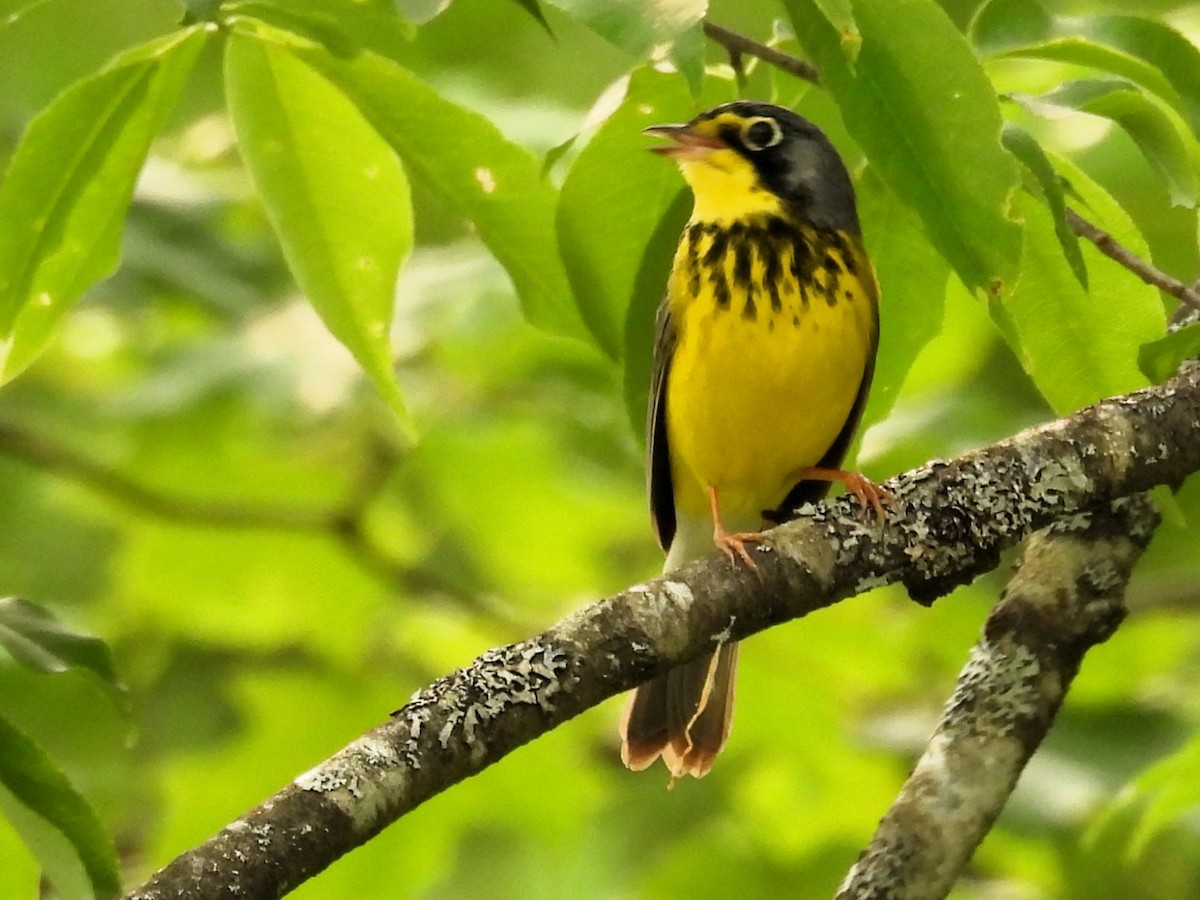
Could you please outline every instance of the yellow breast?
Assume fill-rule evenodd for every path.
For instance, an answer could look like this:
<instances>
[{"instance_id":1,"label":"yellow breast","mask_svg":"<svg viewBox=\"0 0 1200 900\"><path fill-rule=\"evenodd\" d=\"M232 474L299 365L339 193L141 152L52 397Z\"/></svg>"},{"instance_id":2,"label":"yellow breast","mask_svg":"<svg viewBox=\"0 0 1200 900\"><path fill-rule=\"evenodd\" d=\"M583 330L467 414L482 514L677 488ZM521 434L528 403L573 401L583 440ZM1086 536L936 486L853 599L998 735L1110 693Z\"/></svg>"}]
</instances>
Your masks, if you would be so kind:
<instances>
[{"instance_id":1,"label":"yellow breast","mask_svg":"<svg viewBox=\"0 0 1200 900\"><path fill-rule=\"evenodd\" d=\"M669 300L678 335L666 388L667 422L676 508L695 517L708 512L707 487L715 486L728 519L757 522L758 513L781 503L802 468L816 465L837 437L850 414L873 349L877 326L874 278L857 237L814 230L778 216L764 215L731 222L691 221L680 243L669 286Z\"/></svg>"}]
</instances>

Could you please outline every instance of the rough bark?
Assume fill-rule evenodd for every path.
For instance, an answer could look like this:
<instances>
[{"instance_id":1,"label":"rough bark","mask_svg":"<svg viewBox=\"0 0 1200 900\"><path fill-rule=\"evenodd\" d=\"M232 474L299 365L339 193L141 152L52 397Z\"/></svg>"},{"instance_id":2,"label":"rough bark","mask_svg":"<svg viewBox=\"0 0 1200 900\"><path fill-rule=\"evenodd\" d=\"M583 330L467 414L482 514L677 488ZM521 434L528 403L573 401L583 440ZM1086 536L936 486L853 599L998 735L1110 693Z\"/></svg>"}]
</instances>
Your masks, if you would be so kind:
<instances>
[{"instance_id":1,"label":"rough bark","mask_svg":"<svg viewBox=\"0 0 1200 900\"><path fill-rule=\"evenodd\" d=\"M836 896L838 900L935 900L945 897L1004 806L1023 769L1047 733L1089 648L1109 638L1125 616L1124 593L1132 570L1158 524L1160 514L1145 494L1116 500L1106 509L1070 516L1029 539L1015 573L972 651L937 727L915 767Z\"/></svg>"}]
</instances>

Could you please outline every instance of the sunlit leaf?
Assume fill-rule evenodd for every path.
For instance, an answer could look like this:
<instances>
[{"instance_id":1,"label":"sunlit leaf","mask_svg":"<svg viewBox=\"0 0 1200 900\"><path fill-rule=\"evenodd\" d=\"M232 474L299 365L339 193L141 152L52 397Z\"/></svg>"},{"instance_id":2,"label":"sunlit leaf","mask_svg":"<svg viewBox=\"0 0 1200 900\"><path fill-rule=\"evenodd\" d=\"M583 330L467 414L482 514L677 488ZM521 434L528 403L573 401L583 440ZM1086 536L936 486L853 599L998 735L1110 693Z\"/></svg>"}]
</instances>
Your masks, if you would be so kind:
<instances>
[{"instance_id":1,"label":"sunlit leaf","mask_svg":"<svg viewBox=\"0 0 1200 900\"><path fill-rule=\"evenodd\" d=\"M0 716L0 807L41 863L47 875L63 897L81 897L90 894L98 898L116 897L121 887L113 843L88 803L75 789L64 774L37 744Z\"/></svg>"},{"instance_id":2,"label":"sunlit leaf","mask_svg":"<svg viewBox=\"0 0 1200 900\"><path fill-rule=\"evenodd\" d=\"M53 0L0 0L0 28L11 26L18 22L29 13L37 8L55 1Z\"/></svg>"},{"instance_id":3,"label":"sunlit leaf","mask_svg":"<svg viewBox=\"0 0 1200 900\"><path fill-rule=\"evenodd\" d=\"M222 5L223 14L250 16L323 45L336 55L350 56L362 49L367 49L393 59L402 59L409 50L417 29L397 14L394 4L365 3L360 0L237 0Z\"/></svg>"},{"instance_id":4,"label":"sunlit leaf","mask_svg":"<svg viewBox=\"0 0 1200 900\"><path fill-rule=\"evenodd\" d=\"M1183 361L1200 356L1200 322L1194 322L1140 347L1138 360L1140 369L1152 382L1159 383L1173 376Z\"/></svg>"},{"instance_id":5,"label":"sunlit leaf","mask_svg":"<svg viewBox=\"0 0 1200 900\"><path fill-rule=\"evenodd\" d=\"M262 26L261 35L284 43L343 91L402 159L408 172L448 208L472 222L489 250L505 266L521 299L525 316L536 326L555 333L579 336L585 331L572 300L569 282L556 249L553 221L558 192L541 178L541 163L534 154L510 142L483 116L447 101L409 71L384 58L366 51L348 59L334 57L322 48L294 42L288 36Z\"/></svg>"},{"instance_id":6,"label":"sunlit leaf","mask_svg":"<svg viewBox=\"0 0 1200 900\"><path fill-rule=\"evenodd\" d=\"M698 26L708 8L708 0L547 0L550 4L559 8L616 46L639 58L646 58L655 48L671 44L683 33Z\"/></svg>"},{"instance_id":7,"label":"sunlit leaf","mask_svg":"<svg viewBox=\"0 0 1200 900\"><path fill-rule=\"evenodd\" d=\"M853 68L845 56L839 35L810 0L787 0L786 5L797 35L841 109L846 126L894 195L917 212L931 241L970 288L1001 295L1013 286L1021 247L1021 226L1008 216L1010 198L1019 183L1019 167L1000 144L1001 119L997 98L967 42L933 0L860 0L853 7L863 44Z\"/></svg>"},{"instance_id":8,"label":"sunlit leaf","mask_svg":"<svg viewBox=\"0 0 1200 900\"><path fill-rule=\"evenodd\" d=\"M226 49L226 87L240 150L252 175L290 267L305 294L332 333L352 352L399 418L402 427L411 434L412 426L393 373L389 337L399 265L412 248L412 215L407 182L393 152L338 89L282 47L234 33Z\"/></svg>"},{"instance_id":9,"label":"sunlit leaf","mask_svg":"<svg viewBox=\"0 0 1200 900\"><path fill-rule=\"evenodd\" d=\"M1189 122L1194 133L1200 134L1200 80L1196 77L1200 68L1200 49L1179 31L1164 23L1141 17L1123 15L1090 16L1076 22L1082 33L1122 54L1152 66L1162 73L1179 97L1178 103L1173 103ZM1155 91L1164 99L1171 103L1174 99L1167 91ZM1114 74L1122 74L1119 67L1113 67Z\"/></svg>"},{"instance_id":10,"label":"sunlit leaf","mask_svg":"<svg viewBox=\"0 0 1200 900\"><path fill-rule=\"evenodd\" d=\"M1035 98L1014 97L1036 113L1053 114L1055 110L1075 110L1112 119L1127 132L1165 181L1174 205L1195 206L1200 189L1200 149L1179 114L1132 83L1118 80L1078 80Z\"/></svg>"},{"instance_id":11,"label":"sunlit leaf","mask_svg":"<svg viewBox=\"0 0 1200 900\"><path fill-rule=\"evenodd\" d=\"M150 144L170 110L207 36L198 26L149 43L121 55L102 71L71 85L31 122L14 154L0 188L0 337L0 383L13 378L42 352L63 315L93 283L112 272L117 265L122 221Z\"/></svg>"},{"instance_id":12,"label":"sunlit leaf","mask_svg":"<svg viewBox=\"0 0 1200 900\"><path fill-rule=\"evenodd\" d=\"M1011 123L1006 123L1002 135L1002 143L1022 164L1032 176L1047 204L1055 226L1055 231L1064 255L1081 286L1086 290L1088 286L1088 274L1079 244L1079 239L1066 222L1066 207L1063 184L1040 145L1028 132Z\"/></svg>"},{"instance_id":13,"label":"sunlit leaf","mask_svg":"<svg viewBox=\"0 0 1200 900\"><path fill-rule=\"evenodd\" d=\"M72 668L86 668L111 685L117 684L111 651L107 644L98 638L72 630L43 608L20 598L0 598L0 645L17 661L33 669L46 673L60 673Z\"/></svg>"},{"instance_id":14,"label":"sunlit leaf","mask_svg":"<svg viewBox=\"0 0 1200 900\"><path fill-rule=\"evenodd\" d=\"M1200 80L1195 76L1200 69L1200 50L1182 34L1164 23L1130 15L1099 15L1075 17L1053 17L1035 0L994 0L982 8L971 25L970 38L983 56L1037 58L1086 66L1136 82L1175 108L1189 123L1193 132L1200 133Z\"/></svg>"},{"instance_id":15,"label":"sunlit leaf","mask_svg":"<svg viewBox=\"0 0 1200 900\"><path fill-rule=\"evenodd\" d=\"M1049 209L1031 196L1018 195L1018 208L1025 214L1029 236L1022 259L1021 277L1011 295L992 302L993 316L1037 387L1056 412L1065 414L1102 398L1142 387L1147 383L1137 365L1140 346L1162 335L1166 321L1156 290L1087 244L1082 246L1090 275L1090 291L1083 290L1061 251ZM1142 257L1149 257L1147 246L1128 216L1104 190L1065 159L1051 159L1088 205L1081 212L1108 231L1120 243Z\"/></svg>"},{"instance_id":16,"label":"sunlit leaf","mask_svg":"<svg viewBox=\"0 0 1200 900\"><path fill-rule=\"evenodd\" d=\"M861 46L861 37L854 19L854 12L851 0L814 0L814 4L826 19L836 30L840 36L841 44L845 55L851 64L855 61Z\"/></svg>"}]
</instances>

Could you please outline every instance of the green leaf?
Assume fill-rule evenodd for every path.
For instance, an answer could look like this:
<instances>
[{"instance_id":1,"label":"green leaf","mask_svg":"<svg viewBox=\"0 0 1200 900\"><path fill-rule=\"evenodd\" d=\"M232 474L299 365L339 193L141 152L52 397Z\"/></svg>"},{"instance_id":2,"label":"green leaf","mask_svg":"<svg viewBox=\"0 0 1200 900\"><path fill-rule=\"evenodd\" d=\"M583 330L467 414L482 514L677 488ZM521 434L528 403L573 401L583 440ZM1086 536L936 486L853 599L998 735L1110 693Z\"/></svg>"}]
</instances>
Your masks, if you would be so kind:
<instances>
[{"instance_id":1,"label":"green leaf","mask_svg":"<svg viewBox=\"0 0 1200 900\"><path fill-rule=\"evenodd\" d=\"M1081 286L1085 291L1088 287L1088 275L1077 235L1071 230L1066 221L1066 207L1063 184L1041 146L1027 131L1012 123L1006 123L1002 133L1002 143L1022 164L1033 177L1047 204L1055 225L1055 232L1065 257Z\"/></svg>"},{"instance_id":2,"label":"green leaf","mask_svg":"<svg viewBox=\"0 0 1200 900\"><path fill-rule=\"evenodd\" d=\"M1015 57L1038 58L1084 66L1117 75L1141 85L1175 108L1188 122L1192 131L1200 135L1200 51L1181 33L1167 25L1144 18L1122 15L1075 17L1051 17L1036 0L994 0L982 8L971 25L970 37L984 57Z\"/></svg>"},{"instance_id":3,"label":"green leaf","mask_svg":"<svg viewBox=\"0 0 1200 900\"><path fill-rule=\"evenodd\" d=\"M1173 488L1165 484L1161 484L1152 488L1148 493L1161 514L1163 523L1178 529L1186 529L1188 525L1188 517Z\"/></svg>"},{"instance_id":4,"label":"green leaf","mask_svg":"<svg viewBox=\"0 0 1200 900\"><path fill-rule=\"evenodd\" d=\"M412 423L395 380L389 338L399 266L413 246L412 214L407 181L395 155L346 97L318 73L282 47L234 33L228 40L225 62L226 92L240 148L295 278L328 328L354 355L394 411L407 437L412 437Z\"/></svg>"},{"instance_id":5,"label":"green leaf","mask_svg":"<svg viewBox=\"0 0 1200 900\"><path fill-rule=\"evenodd\" d=\"M30 364L45 347L60 319L92 284L115 270L119 257L121 226L151 140L161 127L205 41L205 28L195 27L149 43L121 55L101 71L72 85L32 120L16 150L0 188L0 338L0 384L12 378Z\"/></svg>"},{"instance_id":6,"label":"green leaf","mask_svg":"<svg viewBox=\"0 0 1200 900\"><path fill-rule=\"evenodd\" d=\"M1089 244L1082 245L1090 276L1090 291L1083 291L1059 247L1049 209L1029 195L1019 194L1017 207L1025 216L1029 235L1023 255L1020 280L1009 297L992 301L992 316L1041 393L1058 414L1066 414L1104 397L1146 386L1146 380L1138 368L1139 346L1162 335L1166 323L1157 291L1131 272L1101 254ZM1149 258L1146 242L1116 201L1075 166L1060 157L1051 159L1087 204L1084 214L1137 255Z\"/></svg>"},{"instance_id":7,"label":"green leaf","mask_svg":"<svg viewBox=\"0 0 1200 900\"><path fill-rule=\"evenodd\" d=\"M1138 362L1141 370L1151 382L1160 383L1173 376L1183 361L1200 356L1200 322L1194 322L1169 333L1165 336L1145 344L1139 349Z\"/></svg>"},{"instance_id":8,"label":"green leaf","mask_svg":"<svg viewBox=\"0 0 1200 900\"><path fill-rule=\"evenodd\" d=\"M37 8L54 1L52 0L0 0L0 28L12 27L28 14Z\"/></svg>"},{"instance_id":9,"label":"green leaf","mask_svg":"<svg viewBox=\"0 0 1200 900\"><path fill-rule=\"evenodd\" d=\"M883 419L890 410L914 361L924 346L941 332L949 267L930 244L908 210L885 186L875 170L869 166L857 180L858 205L864 231L864 241L875 269L880 288L880 342L871 393L860 431Z\"/></svg>"},{"instance_id":10,"label":"green leaf","mask_svg":"<svg viewBox=\"0 0 1200 900\"><path fill-rule=\"evenodd\" d=\"M707 10L709 0L548 0L551 4L562 10L617 47L639 58L648 58L655 49L671 44L681 35L698 26Z\"/></svg>"},{"instance_id":11,"label":"green leaf","mask_svg":"<svg viewBox=\"0 0 1200 900\"><path fill-rule=\"evenodd\" d=\"M616 360L622 353L626 320L634 284L650 238L684 184L676 167L647 151L654 142L641 132L646 126L690 119L696 111L680 78L644 66L632 74L624 99L574 161L563 184L556 216L557 241L583 319L604 351ZM666 251L665 271L669 271L674 245ZM665 288L665 275L658 294Z\"/></svg>"},{"instance_id":12,"label":"green leaf","mask_svg":"<svg viewBox=\"0 0 1200 900\"><path fill-rule=\"evenodd\" d=\"M0 598L0 643L17 661L30 668L45 673L60 673L72 668L86 668L110 685L118 686L110 647L101 639L73 631L40 606L16 597Z\"/></svg>"},{"instance_id":13,"label":"green leaf","mask_svg":"<svg viewBox=\"0 0 1200 900\"><path fill-rule=\"evenodd\" d=\"M87 802L75 789L64 774L37 744L0 716L0 807L41 863L47 875L63 897L86 897L89 886L91 895L98 898L114 897L121 891L115 851L111 839Z\"/></svg>"},{"instance_id":14,"label":"green leaf","mask_svg":"<svg viewBox=\"0 0 1200 900\"><path fill-rule=\"evenodd\" d=\"M1152 67L1166 78L1175 94L1161 89L1157 90L1150 84L1144 85L1177 108L1189 123L1194 133L1200 135L1200 65L1200 50L1183 34L1164 23L1134 16L1111 15L1085 18L1079 23L1082 33L1111 48L1115 53ZM1114 74L1121 75L1120 67L1109 68ZM1130 70L1136 72L1142 71L1131 65Z\"/></svg>"},{"instance_id":15,"label":"green leaf","mask_svg":"<svg viewBox=\"0 0 1200 900\"><path fill-rule=\"evenodd\" d=\"M261 36L290 45L295 53L340 88L401 158L412 179L419 180L442 204L471 221L485 244L507 270L520 297L526 318L537 327L559 334L582 336L586 332L571 299L570 286L556 249L553 221L558 192L540 177L541 163L534 154L504 139L494 125L482 116L445 100L412 73L375 53L363 52L349 59L336 58L318 46L298 44L279 32L260 25Z\"/></svg>"},{"instance_id":16,"label":"green leaf","mask_svg":"<svg viewBox=\"0 0 1200 900\"><path fill-rule=\"evenodd\" d=\"M402 60L411 50L411 42L416 34L416 27L401 17L392 4L365 3L360 0L236 0L223 6L225 15L249 16L323 45L336 55L351 56L364 48L393 59Z\"/></svg>"},{"instance_id":17,"label":"green leaf","mask_svg":"<svg viewBox=\"0 0 1200 900\"><path fill-rule=\"evenodd\" d=\"M863 40L856 24L851 0L813 0L815 6L839 35L843 53L851 66L856 60Z\"/></svg>"},{"instance_id":18,"label":"green leaf","mask_svg":"<svg viewBox=\"0 0 1200 900\"><path fill-rule=\"evenodd\" d=\"M669 58L671 62L683 77L693 98L699 98L704 88L707 42L701 22L696 24L678 34L670 47Z\"/></svg>"},{"instance_id":19,"label":"green leaf","mask_svg":"<svg viewBox=\"0 0 1200 900\"><path fill-rule=\"evenodd\" d=\"M183 24L190 25L208 22L216 22L218 13L222 5L220 0L180 0L184 8Z\"/></svg>"},{"instance_id":20,"label":"green leaf","mask_svg":"<svg viewBox=\"0 0 1200 900\"><path fill-rule=\"evenodd\" d=\"M547 21L537 0L513 0L527 12L545 30L547 34L553 37L553 33Z\"/></svg>"},{"instance_id":21,"label":"green leaf","mask_svg":"<svg viewBox=\"0 0 1200 900\"><path fill-rule=\"evenodd\" d=\"M1031 98L1018 96L1013 98L1035 113L1054 115L1056 110L1074 110L1111 119L1128 133L1148 160L1166 181L1173 205L1195 207L1200 192L1200 149L1179 114L1163 102L1147 94L1138 86L1126 81L1094 79L1074 81L1046 94Z\"/></svg>"},{"instance_id":22,"label":"green leaf","mask_svg":"<svg viewBox=\"0 0 1200 900\"><path fill-rule=\"evenodd\" d=\"M842 49L840 36L810 0L785 0L798 39L820 70L823 81L840 107L847 128L895 196L917 212L932 242L969 288L999 295L1010 289L1017 276L1022 237L1021 226L1009 218L1009 202L1021 176L1016 161L1000 145L1001 118L997 98L967 42L933 0L859 0L853 6L863 45L852 69Z\"/></svg>"},{"instance_id":23,"label":"green leaf","mask_svg":"<svg viewBox=\"0 0 1200 900\"><path fill-rule=\"evenodd\" d=\"M1096 842L1103 832L1118 826L1122 820L1132 820L1133 826L1129 841L1128 858L1140 857L1155 836L1173 824L1194 813L1200 802L1200 734L1193 734L1190 739L1174 752L1150 765L1129 785L1101 810L1087 830L1085 841Z\"/></svg>"},{"instance_id":24,"label":"green leaf","mask_svg":"<svg viewBox=\"0 0 1200 900\"><path fill-rule=\"evenodd\" d=\"M992 0L983 4L974 15L969 28L969 37L981 56L997 56L1048 41L1055 32L1055 21L1037 0Z\"/></svg>"}]
</instances>

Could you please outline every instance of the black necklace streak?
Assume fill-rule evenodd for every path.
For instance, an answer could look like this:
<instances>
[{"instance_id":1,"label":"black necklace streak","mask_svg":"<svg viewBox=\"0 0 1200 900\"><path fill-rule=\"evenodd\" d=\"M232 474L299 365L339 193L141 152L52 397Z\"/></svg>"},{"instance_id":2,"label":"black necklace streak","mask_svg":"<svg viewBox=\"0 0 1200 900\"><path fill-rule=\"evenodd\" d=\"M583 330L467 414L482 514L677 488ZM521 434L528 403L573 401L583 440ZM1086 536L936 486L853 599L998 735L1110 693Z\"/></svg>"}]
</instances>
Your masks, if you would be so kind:
<instances>
[{"instance_id":1,"label":"black necklace streak","mask_svg":"<svg viewBox=\"0 0 1200 900\"><path fill-rule=\"evenodd\" d=\"M729 310L734 297L742 299L741 317L755 322L762 306L769 305L768 327L774 329L775 319L785 312L785 297L796 296L789 311L792 326L798 327L814 293L832 307L842 300L853 300L853 292L841 286L844 277L852 282L858 272L847 236L837 231L819 231L796 225L781 217L758 217L724 226L703 222L689 223L683 237L686 250L681 257L687 289L693 298L701 295L704 281L708 281L717 310ZM762 280L754 281L756 256Z\"/></svg>"}]
</instances>

